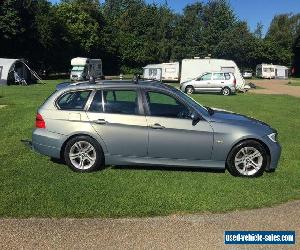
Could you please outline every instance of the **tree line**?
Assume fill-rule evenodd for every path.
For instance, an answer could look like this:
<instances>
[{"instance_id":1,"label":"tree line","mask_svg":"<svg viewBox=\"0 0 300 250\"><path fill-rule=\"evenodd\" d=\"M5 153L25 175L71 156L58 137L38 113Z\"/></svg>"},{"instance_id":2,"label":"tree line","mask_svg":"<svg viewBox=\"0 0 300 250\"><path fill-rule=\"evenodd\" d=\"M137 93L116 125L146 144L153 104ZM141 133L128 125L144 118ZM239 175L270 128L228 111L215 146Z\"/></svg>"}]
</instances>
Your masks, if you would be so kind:
<instances>
[{"instance_id":1,"label":"tree line","mask_svg":"<svg viewBox=\"0 0 300 250\"><path fill-rule=\"evenodd\" d=\"M262 24L258 23L254 32L250 31L247 22L239 20L227 0L213 0L206 2L198 2L186 6L181 13L176 13L167 3L162 5L149 4L142 0L107 0L102 4L97 0L63 0L54 5L47 0L2 0L0 11L0 57L28 59L36 69L45 69L52 72L67 72L70 67L71 58L79 56L103 59L104 74L133 73L138 72L145 64L175 61L185 58L204 57L209 55L213 58L233 59L242 68L250 68L254 69L256 65L263 62L290 66L299 62L300 32L300 14L281 14L274 17L264 37Z\"/></svg>"}]
</instances>

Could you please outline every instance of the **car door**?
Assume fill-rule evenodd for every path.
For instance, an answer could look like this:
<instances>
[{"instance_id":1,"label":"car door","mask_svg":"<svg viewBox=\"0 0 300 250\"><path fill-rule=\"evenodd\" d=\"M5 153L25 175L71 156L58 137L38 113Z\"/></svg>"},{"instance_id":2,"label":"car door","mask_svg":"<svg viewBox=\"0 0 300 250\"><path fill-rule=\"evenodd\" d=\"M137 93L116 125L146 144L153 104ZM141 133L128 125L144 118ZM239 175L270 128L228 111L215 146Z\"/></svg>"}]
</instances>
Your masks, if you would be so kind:
<instances>
[{"instance_id":1,"label":"car door","mask_svg":"<svg viewBox=\"0 0 300 250\"><path fill-rule=\"evenodd\" d=\"M204 91L209 90L211 87L211 82L212 74L210 73L206 73L204 74L200 77L196 79L195 78L194 87L196 90Z\"/></svg>"},{"instance_id":2,"label":"car door","mask_svg":"<svg viewBox=\"0 0 300 250\"><path fill-rule=\"evenodd\" d=\"M200 120L197 124L193 126L192 121L190 117L191 111L185 104L169 93L148 90L143 94L147 104L146 110L147 114L146 118L149 128L148 156L154 158L184 159L195 160L209 160L211 156L213 140L213 131L209 123L204 120Z\"/></svg>"},{"instance_id":3,"label":"car door","mask_svg":"<svg viewBox=\"0 0 300 250\"><path fill-rule=\"evenodd\" d=\"M87 113L90 121L92 125L104 142L110 155L125 156L144 157L147 155L148 133L148 129L146 119L142 112L140 103L139 91L136 89L105 89L102 91L100 90L96 92Z\"/></svg>"},{"instance_id":4,"label":"car door","mask_svg":"<svg viewBox=\"0 0 300 250\"><path fill-rule=\"evenodd\" d=\"M224 73L220 73L222 72L218 73L213 73L212 77L211 86L216 91L220 91L225 85L225 80Z\"/></svg>"}]
</instances>

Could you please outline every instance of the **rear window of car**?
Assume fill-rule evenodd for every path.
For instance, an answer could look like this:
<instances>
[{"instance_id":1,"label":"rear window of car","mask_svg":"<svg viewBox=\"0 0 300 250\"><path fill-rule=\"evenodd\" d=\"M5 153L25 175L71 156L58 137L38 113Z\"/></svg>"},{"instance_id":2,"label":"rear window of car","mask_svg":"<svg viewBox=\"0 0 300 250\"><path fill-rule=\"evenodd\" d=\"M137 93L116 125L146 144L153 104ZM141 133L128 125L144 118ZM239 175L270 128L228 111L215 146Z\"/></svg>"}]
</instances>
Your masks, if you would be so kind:
<instances>
[{"instance_id":1,"label":"rear window of car","mask_svg":"<svg viewBox=\"0 0 300 250\"><path fill-rule=\"evenodd\" d=\"M89 90L87 91L81 91L69 92L64 94L59 98L57 102L57 106L62 110L83 110L88 99L90 95L91 91Z\"/></svg>"}]
</instances>

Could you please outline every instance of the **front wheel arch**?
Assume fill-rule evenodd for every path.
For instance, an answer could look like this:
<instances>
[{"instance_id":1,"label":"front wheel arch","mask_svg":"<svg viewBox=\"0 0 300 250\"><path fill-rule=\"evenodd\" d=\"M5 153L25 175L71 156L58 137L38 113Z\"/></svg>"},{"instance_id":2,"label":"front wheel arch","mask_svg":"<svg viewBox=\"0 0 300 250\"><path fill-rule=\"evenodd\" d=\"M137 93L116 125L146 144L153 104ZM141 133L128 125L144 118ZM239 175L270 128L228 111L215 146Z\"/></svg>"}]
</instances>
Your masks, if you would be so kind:
<instances>
[{"instance_id":1,"label":"front wheel arch","mask_svg":"<svg viewBox=\"0 0 300 250\"><path fill-rule=\"evenodd\" d=\"M230 150L227 155L225 163L226 170L228 166L228 161L233 149L240 144L245 142L248 141L255 141L259 143L263 146L266 151L267 155L267 166L266 170L268 170L269 165L271 161L271 155L269 147L261 140L260 140L256 138L247 138L243 139L237 142L233 145L232 146Z\"/></svg>"}]
</instances>

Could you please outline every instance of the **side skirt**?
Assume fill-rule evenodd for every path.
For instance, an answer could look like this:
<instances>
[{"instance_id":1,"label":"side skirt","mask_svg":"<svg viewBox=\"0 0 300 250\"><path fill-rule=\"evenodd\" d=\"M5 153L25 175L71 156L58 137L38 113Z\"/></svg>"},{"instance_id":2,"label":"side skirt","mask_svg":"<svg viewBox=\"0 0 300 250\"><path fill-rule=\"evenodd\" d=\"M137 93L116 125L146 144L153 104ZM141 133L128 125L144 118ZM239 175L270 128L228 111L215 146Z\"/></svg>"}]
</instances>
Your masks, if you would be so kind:
<instances>
[{"instance_id":1,"label":"side skirt","mask_svg":"<svg viewBox=\"0 0 300 250\"><path fill-rule=\"evenodd\" d=\"M225 163L224 161L202 160L198 160L176 159L161 158L141 157L127 156L113 155L105 154L105 159L106 165L138 165L143 166L143 165L147 166L151 165L155 166L159 166L182 167L187 167L204 168L208 168L225 169Z\"/></svg>"}]
</instances>

